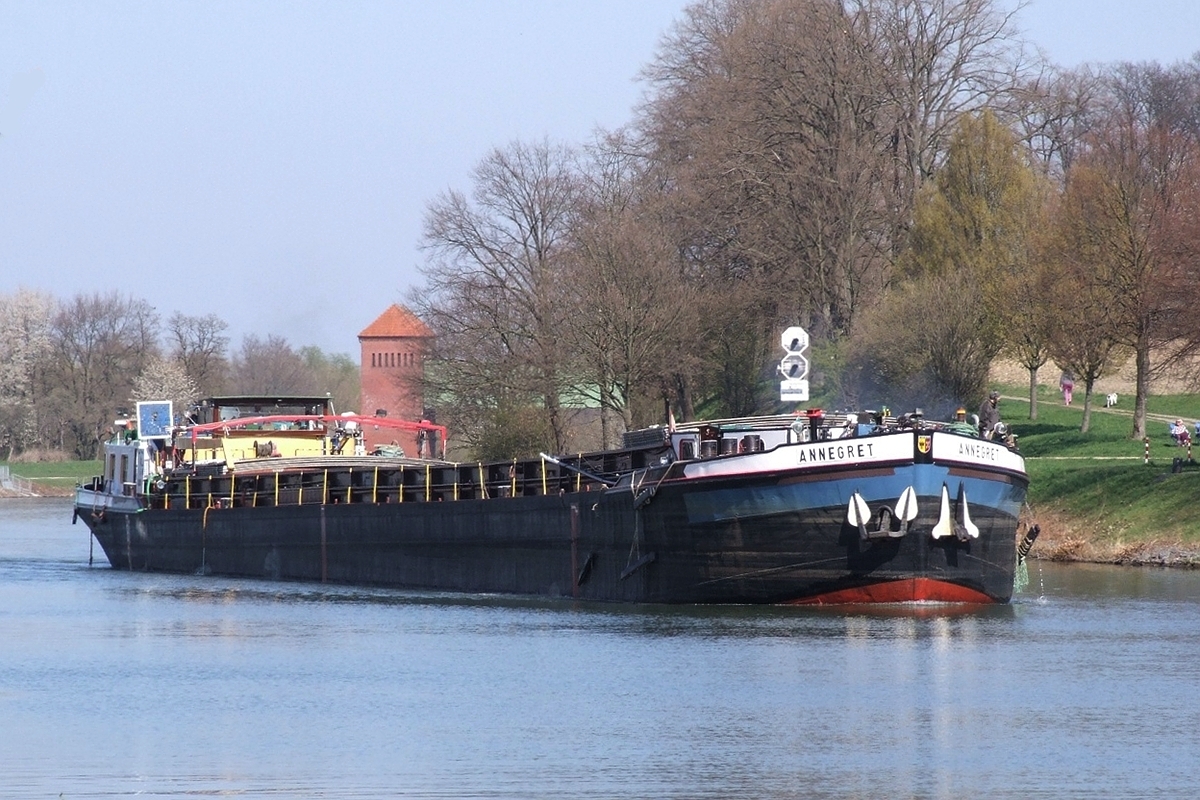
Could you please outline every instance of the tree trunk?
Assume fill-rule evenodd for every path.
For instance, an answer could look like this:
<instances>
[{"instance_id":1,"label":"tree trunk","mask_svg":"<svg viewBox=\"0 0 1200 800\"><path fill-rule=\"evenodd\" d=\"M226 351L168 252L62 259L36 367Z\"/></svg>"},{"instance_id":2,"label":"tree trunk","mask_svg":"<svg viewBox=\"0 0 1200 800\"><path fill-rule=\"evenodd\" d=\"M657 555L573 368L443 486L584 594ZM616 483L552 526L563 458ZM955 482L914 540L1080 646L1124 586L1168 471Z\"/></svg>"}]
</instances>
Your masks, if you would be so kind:
<instances>
[{"instance_id":1,"label":"tree trunk","mask_svg":"<svg viewBox=\"0 0 1200 800\"><path fill-rule=\"evenodd\" d=\"M695 413L690 383L685 376L678 375L676 380L677 388L677 397L681 413L681 419L678 421L693 421L695 418Z\"/></svg>"},{"instance_id":2,"label":"tree trunk","mask_svg":"<svg viewBox=\"0 0 1200 800\"><path fill-rule=\"evenodd\" d=\"M1037 380L1038 368L1034 367L1029 368L1029 420L1037 420Z\"/></svg>"},{"instance_id":3,"label":"tree trunk","mask_svg":"<svg viewBox=\"0 0 1200 800\"><path fill-rule=\"evenodd\" d=\"M623 434L634 429L633 411L627 399L621 406L619 417L622 423L622 430L616 433L614 437L613 447L620 445L623 439Z\"/></svg>"},{"instance_id":4,"label":"tree trunk","mask_svg":"<svg viewBox=\"0 0 1200 800\"><path fill-rule=\"evenodd\" d=\"M602 449L610 449L609 416L609 405L611 401L609 397L608 389L603 384L600 388L599 405L599 409L601 428L601 435Z\"/></svg>"},{"instance_id":5,"label":"tree trunk","mask_svg":"<svg viewBox=\"0 0 1200 800\"><path fill-rule=\"evenodd\" d=\"M565 428L557 395L545 394L543 397L554 442L555 452L565 452L567 438Z\"/></svg>"},{"instance_id":6,"label":"tree trunk","mask_svg":"<svg viewBox=\"0 0 1200 800\"><path fill-rule=\"evenodd\" d=\"M1132 438L1140 440L1146 436L1146 408L1149 388L1150 350L1148 336L1144 330L1139 333L1135 352L1136 372L1135 385L1136 389L1133 424Z\"/></svg>"},{"instance_id":7,"label":"tree trunk","mask_svg":"<svg viewBox=\"0 0 1200 800\"><path fill-rule=\"evenodd\" d=\"M1081 427L1081 433L1087 433L1090 426L1090 404L1093 392L1094 382L1095 379L1091 377L1085 377L1085 392L1083 408L1083 417Z\"/></svg>"}]
</instances>

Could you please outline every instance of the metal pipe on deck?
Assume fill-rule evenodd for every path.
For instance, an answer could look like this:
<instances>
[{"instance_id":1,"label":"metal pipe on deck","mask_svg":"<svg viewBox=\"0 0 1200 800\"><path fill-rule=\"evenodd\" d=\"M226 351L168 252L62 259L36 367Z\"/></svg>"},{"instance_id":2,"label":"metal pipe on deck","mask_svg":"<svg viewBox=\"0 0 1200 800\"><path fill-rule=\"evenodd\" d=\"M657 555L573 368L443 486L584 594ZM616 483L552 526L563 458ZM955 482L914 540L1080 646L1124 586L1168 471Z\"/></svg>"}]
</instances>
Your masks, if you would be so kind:
<instances>
[{"instance_id":1,"label":"metal pipe on deck","mask_svg":"<svg viewBox=\"0 0 1200 800\"><path fill-rule=\"evenodd\" d=\"M566 469L573 471L577 474L577 482L576 491L581 490L581 483L578 476L588 477L591 480L604 484L606 486L611 486L615 485L615 481L603 478L580 468L566 463L558 459L543 453L539 453L542 458Z\"/></svg>"}]
</instances>

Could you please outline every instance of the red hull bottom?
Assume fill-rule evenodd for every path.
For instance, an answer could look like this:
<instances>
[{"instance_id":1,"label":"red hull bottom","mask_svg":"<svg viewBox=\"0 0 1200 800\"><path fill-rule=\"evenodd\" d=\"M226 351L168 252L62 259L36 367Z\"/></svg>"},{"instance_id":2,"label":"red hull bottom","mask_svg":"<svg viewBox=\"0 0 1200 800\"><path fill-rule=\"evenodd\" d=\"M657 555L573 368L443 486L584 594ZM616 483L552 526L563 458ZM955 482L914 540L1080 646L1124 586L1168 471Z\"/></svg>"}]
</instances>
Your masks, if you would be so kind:
<instances>
[{"instance_id":1,"label":"red hull bottom","mask_svg":"<svg viewBox=\"0 0 1200 800\"><path fill-rule=\"evenodd\" d=\"M883 603L925 602L983 604L995 603L993 599L978 591L962 586L928 578L909 578L846 589L793 601L797 605L856 604Z\"/></svg>"}]
</instances>

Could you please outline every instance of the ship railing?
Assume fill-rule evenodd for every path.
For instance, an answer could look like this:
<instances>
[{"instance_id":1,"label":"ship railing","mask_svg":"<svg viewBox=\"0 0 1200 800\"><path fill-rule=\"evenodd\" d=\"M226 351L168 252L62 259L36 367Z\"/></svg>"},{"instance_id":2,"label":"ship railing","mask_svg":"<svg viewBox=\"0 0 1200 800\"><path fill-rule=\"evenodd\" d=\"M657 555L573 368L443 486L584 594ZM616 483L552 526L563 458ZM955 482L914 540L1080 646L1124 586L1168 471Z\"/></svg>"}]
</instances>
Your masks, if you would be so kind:
<instances>
[{"instance_id":1,"label":"ship railing","mask_svg":"<svg viewBox=\"0 0 1200 800\"><path fill-rule=\"evenodd\" d=\"M365 466L326 465L282 471L226 472L222 474L176 476L150 484L144 501L148 509L192 509L262 507L319 504L373 504L501 499L602 491L607 484L591 478L609 476L617 462L628 467L625 459L591 458L581 455L569 460L576 468L582 462L584 471L594 473L590 477L545 458L513 460L509 462L469 463L428 462L424 464Z\"/></svg>"}]
</instances>

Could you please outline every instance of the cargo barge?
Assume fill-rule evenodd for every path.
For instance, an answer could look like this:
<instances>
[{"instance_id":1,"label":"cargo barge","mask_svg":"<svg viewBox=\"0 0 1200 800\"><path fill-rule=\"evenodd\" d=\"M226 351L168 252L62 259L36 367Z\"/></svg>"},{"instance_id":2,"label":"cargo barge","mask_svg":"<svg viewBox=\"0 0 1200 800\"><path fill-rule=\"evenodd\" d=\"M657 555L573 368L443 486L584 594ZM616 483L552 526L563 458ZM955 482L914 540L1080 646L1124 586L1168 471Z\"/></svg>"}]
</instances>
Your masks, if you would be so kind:
<instances>
[{"instance_id":1,"label":"cargo barge","mask_svg":"<svg viewBox=\"0 0 1200 800\"><path fill-rule=\"evenodd\" d=\"M237 398L209 399L186 425L157 428L140 403L138 430L119 431L105 446L104 474L77 488L74 508L116 569L320 582L429 591L533 596L630 603L747 604L902 602L1004 603L1012 596L1019 521L1028 483L1022 458L1013 445L981 438L967 425L928 421L920 415L804 413L656 427L627 434L622 449L471 464L445 461L446 430L435 425L331 413L325 398ZM363 428L393 424L417 431L424 451L412 457L387 447L368 454L361 445Z\"/></svg>"}]
</instances>

